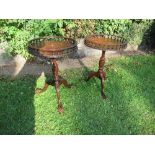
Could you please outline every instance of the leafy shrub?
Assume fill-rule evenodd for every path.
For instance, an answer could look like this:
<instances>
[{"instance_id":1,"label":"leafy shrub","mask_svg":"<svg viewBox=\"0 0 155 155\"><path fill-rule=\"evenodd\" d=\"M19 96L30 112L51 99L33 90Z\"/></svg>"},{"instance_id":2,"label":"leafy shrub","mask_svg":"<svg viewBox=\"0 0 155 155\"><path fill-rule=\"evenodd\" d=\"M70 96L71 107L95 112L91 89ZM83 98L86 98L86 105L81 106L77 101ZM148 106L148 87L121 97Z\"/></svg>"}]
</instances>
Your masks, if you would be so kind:
<instances>
[{"instance_id":1,"label":"leafy shrub","mask_svg":"<svg viewBox=\"0 0 155 155\"><path fill-rule=\"evenodd\" d=\"M146 31L143 32L143 37L142 41L140 45L140 48L144 50L149 50L147 51L154 49L155 49L155 20L153 20L148 24L148 28L144 30Z\"/></svg>"},{"instance_id":2,"label":"leafy shrub","mask_svg":"<svg viewBox=\"0 0 155 155\"><path fill-rule=\"evenodd\" d=\"M64 35L64 30L62 29L63 25L63 20L35 20L31 19L33 20L0 20L0 33L2 34L0 37L0 41L2 42L7 41L9 45L9 49L7 51L13 55L19 54L26 58L27 59L28 59L32 56L27 52L27 42L31 39L35 38L36 37L50 35Z\"/></svg>"},{"instance_id":3,"label":"leafy shrub","mask_svg":"<svg viewBox=\"0 0 155 155\"><path fill-rule=\"evenodd\" d=\"M96 32L99 33L104 33L110 35L121 35L121 36L125 34L125 32L128 32L132 23L132 21L127 19L123 19L125 20L121 19L122 20L117 19L110 19L106 20L97 20L96 25Z\"/></svg>"},{"instance_id":4,"label":"leafy shrub","mask_svg":"<svg viewBox=\"0 0 155 155\"><path fill-rule=\"evenodd\" d=\"M98 19L97 20L91 19L82 19L84 20L77 19L71 20L73 19L45 19L41 20L35 19L5 19L7 20L2 19L1 21L0 19L0 42L7 42L9 46L8 50L7 51L13 55L15 55L19 54L23 56L27 59L31 57L29 53L27 51L27 42L32 39L36 37L52 35L58 35L67 37L78 38L84 37L87 35L95 33L99 34L104 33L104 34L117 35L123 36L125 38L132 44L136 44L139 45L142 41L143 39L147 40L147 36L151 36L149 35L145 35L145 37L143 37L145 33L149 30L152 20L129 19L110 19L106 20Z\"/></svg>"},{"instance_id":5,"label":"leafy shrub","mask_svg":"<svg viewBox=\"0 0 155 155\"><path fill-rule=\"evenodd\" d=\"M100 34L101 33L112 35L116 35L121 36L127 39L130 44L138 45L142 42L143 36L145 32L146 31L147 31L149 27L152 22L151 20L131 19L109 19L107 20L97 20L96 25L96 32Z\"/></svg>"},{"instance_id":6,"label":"leafy shrub","mask_svg":"<svg viewBox=\"0 0 155 155\"><path fill-rule=\"evenodd\" d=\"M152 22L152 20L139 20L141 21L137 20L133 20L132 23L130 30L127 37L128 37L128 40L130 44L136 45L140 45L146 38L146 40L149 39L144 37L145 33L149 30Z\"/></svg>"}]
</instances>

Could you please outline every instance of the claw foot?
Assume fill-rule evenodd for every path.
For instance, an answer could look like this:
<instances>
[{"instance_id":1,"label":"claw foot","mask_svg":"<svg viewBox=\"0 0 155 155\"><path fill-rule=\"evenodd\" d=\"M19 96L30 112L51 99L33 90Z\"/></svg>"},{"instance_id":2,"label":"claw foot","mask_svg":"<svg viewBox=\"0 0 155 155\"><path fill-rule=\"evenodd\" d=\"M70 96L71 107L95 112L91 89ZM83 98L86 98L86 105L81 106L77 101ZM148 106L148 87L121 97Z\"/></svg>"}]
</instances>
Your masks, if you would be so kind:
<instances>
[{"instance_id":1,"label":"claw foot","mask_svg":"<svg viewBox=\"0 0 155 155\"><path fill-rule=\"evenodd\" d=\"M64 111L64 109L61 103L59 106L58 104L58 111L59 113L63 113Z\"/></svg>"}]
</instances>

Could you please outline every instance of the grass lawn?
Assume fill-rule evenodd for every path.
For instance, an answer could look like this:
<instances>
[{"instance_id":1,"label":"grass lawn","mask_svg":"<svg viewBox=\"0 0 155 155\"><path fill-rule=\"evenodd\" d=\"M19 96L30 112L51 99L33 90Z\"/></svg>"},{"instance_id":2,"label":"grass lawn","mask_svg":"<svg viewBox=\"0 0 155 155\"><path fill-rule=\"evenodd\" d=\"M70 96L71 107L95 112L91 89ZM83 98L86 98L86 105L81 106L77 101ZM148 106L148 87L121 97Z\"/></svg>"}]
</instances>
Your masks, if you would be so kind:
<instances>
[{"instance_id":1,"label":"grass lawn","mask_svg":"<svg viewBox=\"0 0 155 155\"><path fill-rule=\"evenodd\" d=\"M142 56L124 57L110 60L105 64L112 64L111 69L107 73L107 79L105 83L105 92L107 96L107 100L102 100L100 93L100 81L97 79L92 79L87 82L83 81L85 77L90 70L97 70L97 65L92 68L88 68L84 67L80 69L69 70L59 73L62 75L75 85L70 90L61 86L61 99L65 110L64 114L59 114L57 111L57 100L54 87L49 87L47 91L39 95L35 95L34 92L36 87L42 87L44 83L45 78L41 78L30 76L23 77L12 81L8 79L0 79L0 134L68 134L124 134L155 134L155 56L147 56Z\"/></svg>"}]
</instances>

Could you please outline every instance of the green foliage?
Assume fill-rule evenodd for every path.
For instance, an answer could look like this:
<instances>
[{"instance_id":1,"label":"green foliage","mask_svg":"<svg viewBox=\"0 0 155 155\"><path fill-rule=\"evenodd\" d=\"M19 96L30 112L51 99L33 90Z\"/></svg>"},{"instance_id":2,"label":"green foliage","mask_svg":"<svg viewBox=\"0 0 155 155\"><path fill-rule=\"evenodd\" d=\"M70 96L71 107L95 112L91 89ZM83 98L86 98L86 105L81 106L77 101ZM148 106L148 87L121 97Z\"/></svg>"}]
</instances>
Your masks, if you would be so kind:
<instances>
[{"instance_id":1,"label":"green foliage","mask_svg":"<svg viewBox=\"0 0 155 155\"><path fill-rule=\"evenodd\" d=\"M31 37L30 33L28 31L24 30L18 30L16 33L16 34L12 40L10 40L9 44L10 46L10 50L9 48L10 53L13 52L12 54L19 54L26 58L29 58L30 56L26 49L27 47L27 43L28 41Z\"/></svg>"},{"instance_id":2,"label":"green foliage","mask_svg":"<svg viewBox=\"0 0 155 155\"><path fill-rule=\"evenodd\" d=\"M82 38L85 37L85 36L93 33L95 29L95 20L83 19L84 20L76 19L74 20L64 20L65 25L64 23L65 36L70 37L72 37L76 39L78 38Z\"/></svg>"},{"instance_id":3,"label":"green foliage","mask_svg":"<svg viewBox=\"0 0 155 155\"><path fill-rule=\"evenodd\" d=\"M110 35L116 35L121 36L127 39L129 43L133 44L138 45L142 42L143 36L147 29L148 29L152 22L152 20L148 20L134 19L110 19L106 20L97 20L96 25L96 32L100 34L101 33L102 33Z\"/></svg>"},{"instance_id":4,"label":"green foliage","mask_svg":"<svg viewBox=\"0 0 155 155\"><path fill-rule=\"evenodd\" d=\"M36 37L52 35L57 35L75 38L79 38L84 37L87 35L96 33L99 34L103 34L118 35L123 37L127 39L129 43L138 45L142 42L144 34L148 31L152 22L152 20L129 19L112 19L104 20L100 19L96 20L90 19L92 20L86 19L81 20L77 19L76 20L70 19L45 19L41 20L37 19L8 19L4 20L0 20L0 42L7 42L9 47L7 51L13 55L20 54L29 60L30 56L27 50L27 42L31 39L35 38ZM148 35L144 35L148 37L150 36ZM144 38L147 40L147 37Z\"/></svg>"},{"instance_id":5,"label":"green foliage","mask_svg":"<svg viewBox=\"0 0 155 155\"><path fill-rule=\"evenodd\" d=\"M89 35L95 33L95 20L83 19L85 20L74 20L74 21L76 25L76 29L75 34L77 38L82 38L86 36L87 35Z\"/></svg>"},{"instance_id":6,"label":"green foliage","mask_svg":"<svg viewBox=\"0 0 155 155\"><path fill-rule=\"evenodd\" d=\"M132 23L130 30L127 36L126 37L128 40L130 44L139 45L145 40L148 40L149 38L144 37L149 29L150 29L151 25L153 21L154 20L142 20L138 21L136 20L135 22L135 19Z\"/></svg>"},{"instance_id":7,"label":"green foliage","mask_svg":"<svg viewBox=\"0 0 155 155\"><path fill-rule=\"evenodd\" d=\"M142 41L140 46L141 46L142 49L150 51L149 50L155 49L155 38L154 40L155 36L155 20L153 20L149 23L151 24L148 24L148 28L146 29L145 30L145 34L143 31L143 41Z\"/></svg>"},{"instance_id":8,"label":"green foliage","mask_svg":"<svg viewBox=\"0 0 155 155\"><path fill-rule=\"evenodd\" d=\"M19 54L26 58L27 59L28 59L32 56L27 52L27 44L29 40L34 38L37 37L51 35L64 35L65 33L63 29L64 21L62 20L51 20L53 19L45 20L25 20L21 19L23 20L0 20L0 33L2 34L0 37L0 41L3 42L7 41L9 45L9 48L6 50L13 55Z\"/></svg>"},{"instance_id":9,"label":"green foliage","mask_svg":"<svg viewBox=\"0 0 155 155\"><path fill-rule=\"evenodd\" d=\"M129 29L132 23L132 21L127 19L123 20L123 19L121 20L117 19L119 20L115 19L110 19L106 20L97 20L96 25L96 32L98 33L102 33L110 35L122 35L120 36L124 35L125 32L129 31Z\"/></svg>"}]
</instances>

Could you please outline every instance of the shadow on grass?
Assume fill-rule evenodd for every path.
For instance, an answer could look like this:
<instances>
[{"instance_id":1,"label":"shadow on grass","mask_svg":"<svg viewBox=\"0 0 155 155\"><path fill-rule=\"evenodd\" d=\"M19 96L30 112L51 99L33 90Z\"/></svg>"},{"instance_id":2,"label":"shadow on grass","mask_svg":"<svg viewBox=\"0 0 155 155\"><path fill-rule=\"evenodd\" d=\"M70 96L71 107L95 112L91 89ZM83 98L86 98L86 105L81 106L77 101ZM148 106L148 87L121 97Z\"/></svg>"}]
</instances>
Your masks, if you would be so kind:
<instances>
[{"instance_id":1,"label":"shadow on grass","mask_svg":"<svg viewBox=\"0 0 155 155\"><path fill-rule=\"evenodd\" d=\"M155 98L154 94L155 90L154 83L155 82L154 75L155 73L153 69L155 65L154 57L138 57L130 57L113 61L112 60L113 66L107 73L108 78L105 83L105 92L107 96L107 100L103 100L100 94L100 80L95 78L90 80L89 82L85 82L84 78L90 70L81 63L84 69L78 69L70 71L64 71L70 82L76 84L72 89L68 89L61 87L61 98L66 112L62 115L59 115L56 110L56 98L55 91L50 91L37 98L34 104L34 94L37 81L39 75L34 77L29 76L20 80L16 80L11 82L5 79L0 81L0 93L0 105L0 134L61 134L84 135L101 135L105 134L109 135L148 134L155 134L155 124L154 126L155 114L154 104ZM49 94L53 93L50 97Z\"/></svg>"},{"instance_id":2,"label":"shadow on grass","mask_svg":"<svg viewBox=\"0 0 155 155\"><path fill-rule=\"evenodd\" d=\"M11 135L20 134L34 134L35 119L34 116L35 114L33 102L34 98L34 93L36 82L35 84L36 80L35 78L30 79L24 79L24 77L22 81L15 80L17 81L4 80L0 81L1 85L0 86L1 97L0 104L0 134Z\"/></svg>"},{"instance_id":3,"label":"shadow on grass","mask_svg":"<svg viewBox=\"0 0 155 155\"><path fill-rule=\"evenodd\" d=\"M150 55L148 56L135 56L130 57L130 58L126 64L120 63L121 68L125 70L129 74L132 76L133 80L131 78L131 82L135 82L130 84L134 86L135 86L137 92L134 92L138 95L149 101L150 104L146 106L150 106L150 110L151 109L155 111L155 94L154 96L155 90L155 69L154 71L155 63L155 57L154 55Z\"/></svg>"},{"instance_id":4,"label":"shadow on grass","mask_svg":"<svg viewBox=\"0 0 155 155\"><path fill-rule=\"evenodd\" d=\"M35 115L34 98L37 80L41 74L45 70L40 70L37 76L29 76L29 75L22 77L13 79L9 77L2 77L0 80L0 134L3 135L28 135L35 134ZM13 68L11 74L15 73L16 68ZM23 67L19 74L25 70L25 67Z\"/></svg>"}]
</instances>

